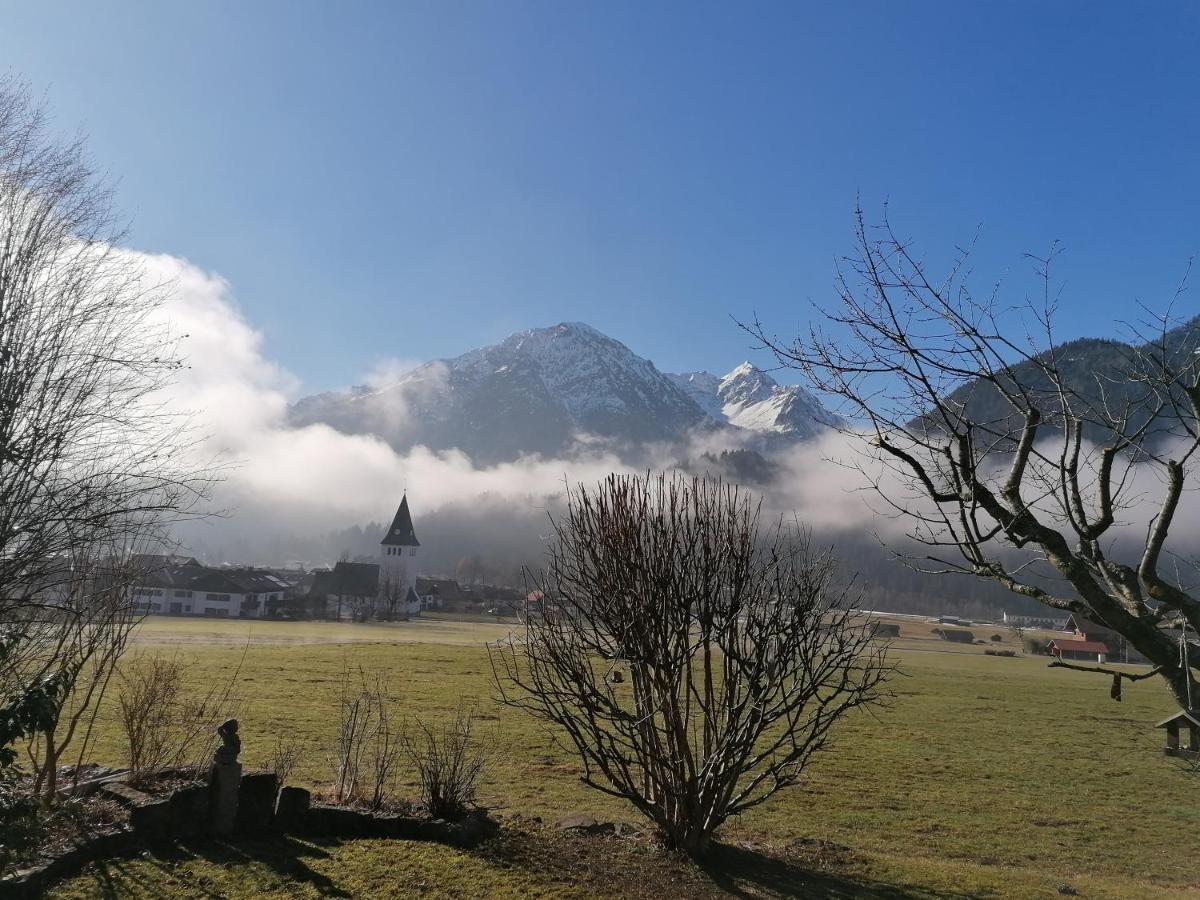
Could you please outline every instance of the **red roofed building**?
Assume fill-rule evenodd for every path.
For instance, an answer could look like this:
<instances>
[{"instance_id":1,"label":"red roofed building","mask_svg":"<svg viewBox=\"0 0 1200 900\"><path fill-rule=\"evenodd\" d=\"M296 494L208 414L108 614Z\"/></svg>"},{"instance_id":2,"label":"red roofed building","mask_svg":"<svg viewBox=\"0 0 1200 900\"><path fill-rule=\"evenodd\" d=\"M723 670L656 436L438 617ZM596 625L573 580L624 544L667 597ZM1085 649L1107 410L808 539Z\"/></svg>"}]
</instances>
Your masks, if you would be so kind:
<instances>
[{"instance_id":1,"label":"red roofed building","mask_svg":"<svg viewBox=\"0 0 1200 900\"><path fill-rule=\"evenodd\" d=\"M1051 653L1060 659L1067 660L1105 662L1109 649L1107 644L1101 641L1070 639L1055 639L1050 642L1049 647Z\"/></svg>"},{"instance_id":2,"label":"red roofed building","mask_svg":"<svg viewBox=\"0 0 1200 900\"><path fill-rule=\"evenodd\" d=\"M1078 614L1072 614L1068 620L1066 630L1074 632L1076 639L1109 644L1116 635L1114 631L1106 626L1097 623Z\"/></svg>"},{"instance_id":3,"label":"red roofed building","mask_svg":"<svg viewBox=\"0 0 1200 900\"><path fill-rule=\"evenodd\" d=\"M1051 653L1063 660L1091 661L1104 663L1110 653L1116 633L1110 629L1078 614L1072 614L1067 623L1067 630L1073 632L1073 636L1069 638L1051 640L1049 647Z\"/></svg>"}]
</instances>

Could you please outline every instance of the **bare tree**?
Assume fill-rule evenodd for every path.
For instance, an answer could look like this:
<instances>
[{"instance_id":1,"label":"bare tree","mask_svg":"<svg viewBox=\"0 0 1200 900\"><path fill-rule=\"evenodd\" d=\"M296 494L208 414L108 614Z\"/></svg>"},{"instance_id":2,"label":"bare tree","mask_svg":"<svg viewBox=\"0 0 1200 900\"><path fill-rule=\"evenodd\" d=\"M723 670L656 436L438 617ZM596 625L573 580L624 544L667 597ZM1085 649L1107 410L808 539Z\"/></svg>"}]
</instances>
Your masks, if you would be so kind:
<instances>
[{"instance_id":1,"label":"bare tree","mask_svg":"<svg viewBox=\"0 0 1200 900\"><path fill-rule=\"evenodd\" d=\"M409 584L406 565L402 563L386 570L381 569L380 576L377 614L388 621L407 619L407 600Z\"/></svg>"},{"instance_id":2,"label":"bare tree","mask_svg":"<svg viewBox=\"0 0 1200 900\"><path fill-rule=\"evenodd\" d=\"M336 620L341 622L343 611L343 606L349 587L350 577L347 565L351 559L350 549L343 549L333 571L335 593L337 598L336 615Z\"/></svg>"},{"instance_id":3,"label":"bare tree","mask_svg":"<svg viewBox=\"0 0 1200 900\"><path fill-rule=\"evenodd\" d=\"M1182 705L1193 706L1200 698L1191 669L1200 664L1200 646L1166 630L1168 625L1200 631L1200 594L1186 582L1189 561L1168 544L1200 446L1200 324L1179 328L1170 314L1131 324L1133 345L1112 343L1095 365L1073 358L1078 349L1056 343L1052 326L1057 297L1052 291L1051 268L1058 247L1044 258L1031 257L1042 285L1040 299L1013 307L1002 303L996 290L977 297L968 286L968 251L960 251L944 277L936 277L887 221L870 228L857 211L857 251L839 274L840 307L825 312L829 323L792 342L778 339L757 322L748 328L787 366L798 368L819 391L842 400L862 453L854 462L886 511L908 522L908 537L923 548L906 560L923 571L988 578L1052 608L1078 613L1114 630L1149 659ZM1102 669L1118 681L1131 675Z\"/></svg>"},{"instance_id":4,"label":"bare tree","mask_svg":"<svg viewBox=\"0 0 1200 900\"><path fill-rule=\"evenodd\" d=\"M489 571L488 566L480 554L476 553L463 556L458 563L456 569L457 578L465 584L478 584L484 581Z\"/></svg>"},{"instance_id":5,"label":"bare tree","mask_svg":"<svg viewBox=\"0 0 1200 900\"><path fill-rule=\"evenodd\" d=\"M826 745L833 725L850 710L878 702L888 670L884 645L872 642L869 622L857 621L844 591L836 589L834 561L812 551L803 533L782 525L760 528L760 508L734 486L681 476L648 478L612 475L592 491L581 486L569 492L566 514L556 523L538 611L527 610L523 638L488 648L502 701L562 728L583 761L585 784L628 801L655 823L668 845L696 856L703 855L720 824L797 782L813 754Z\"/></svg>"},{"instance_id":6,"label":"bare tree","mask_svg":"<svg viewBox=\"0 0 1200 900\"><path fill-rule=\"evenodd\" d=\"M349 597L349 603L352 621L360 623L368 621L373 617L380 602L380 597L367 594L354 594Z\"/></svg>"},{"instance_id":7,"label":"bare tree","mask_svg":"<svg viewBox=\"0 0 1200 900\"><path fill-rule=\"evenodd\" d=\"M167 288L150 279L138 257L123 250L107 187L93 174L80 140L59 142L49 134L46 112L22 83L10 77L0 79L0 626L10 638L0 670L0 696L14 702L53 683L59 703L49 716L54 732L41 728L41 781L52 788L55 765L73 736L91 733L89 723L136 618L128 600L137 549L165 542L170 523L193 513L211 478L188 461L186 420L166 407L163 393L180 365L173 337L154 315Z\"/></svg>"}]
</instances>

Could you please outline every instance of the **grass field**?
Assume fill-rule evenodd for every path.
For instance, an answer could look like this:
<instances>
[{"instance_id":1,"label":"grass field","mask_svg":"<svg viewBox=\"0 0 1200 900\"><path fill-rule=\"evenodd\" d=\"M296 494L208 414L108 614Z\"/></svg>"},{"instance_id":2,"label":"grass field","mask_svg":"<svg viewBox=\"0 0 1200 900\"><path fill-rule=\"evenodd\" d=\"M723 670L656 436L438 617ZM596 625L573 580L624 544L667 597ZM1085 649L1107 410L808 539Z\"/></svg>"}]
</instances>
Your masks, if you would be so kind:
<instances>
[{"instance_id":1,"label":"grass field","mask_svg":"<svg viewBox=\"0 0 1200 900\"><path fill-rule=\"evenodd\" d=\"M814 896L856 896L876 884L880 896L1058 896L1058 885L1069 884L1085 897L1173 897L1200 892L1195 859L1200 849L1200 781L1163 757L1153 723L1173 709L1167 693L1152 681L1127 689L1124 702L1112 702L1103 678L1047 668L1045 659L985 657L982 647L943 644L924 624L905 622L894 650L901 667L890 708L848 721L805 783L725 829L725 842L775 847L808 846L818 839L842 846L835 869L853 884L808 890ZM631 822L632 812L580 785L578 763L535 723L494 703L485 642L504 636L510 626L427 617L424 621L375 626L152 619L138 632L138 652L178 653L189 662L189 677L202 682L238 667L244 763L263 766L277 734L292 735L305 753L293 781L318 785L331 779L327 752L336 730L332 692L345 663L386 672L406 714L428 720L450 715L463 700L483 714L484 738L496 753L482 797L503 814L556 819L576 810ZM409 884L427 896L478 896L479 884L498 896L584 896L590 889L565 886L571 876L543 867L523 868L440 847L354 842L304 850L306 877L288 878L272 860L279 848L234 863L212 852L187 855L171 862L179 888L157 896L317 896L330 886L359 895L390 896L388 885ZM151 896L165 861L147 858L103 867L59 889L63 897L115 893ZM94 756L99 762L121 764L120 737L107 715ZM1003 633L1005 647L1016 646L1003 630L974 627L977 638ZM772 890L732 886L730 890L770 895Z\"/></svg>"}]
</instances>

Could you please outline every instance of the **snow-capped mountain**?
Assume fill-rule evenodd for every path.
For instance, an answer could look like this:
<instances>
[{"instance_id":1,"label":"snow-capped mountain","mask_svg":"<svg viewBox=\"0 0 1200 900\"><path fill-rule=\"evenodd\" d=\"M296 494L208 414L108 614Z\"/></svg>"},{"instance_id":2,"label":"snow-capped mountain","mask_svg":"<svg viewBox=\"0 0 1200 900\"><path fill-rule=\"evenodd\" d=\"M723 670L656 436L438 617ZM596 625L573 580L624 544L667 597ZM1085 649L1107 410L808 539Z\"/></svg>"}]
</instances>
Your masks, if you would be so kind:
<instances>
[{"instance_id":1,"label":"snow-capped mountain","mask_svg":"<svg viewBox=\"0 0 1200 900\"><path fill-rule=\"evenodd\" d=\"M767 374L746 361L722 378L707 372L672 374L667 376L716 421L765 436L805 439L816 435L825 429L842 425L840 418L827 410L810 393L797 386L782 386Z\"/></svg>"},{"instance_id":2,"label":"snow-capped mountain","mask_svg":"<svg viewBox=\"0 0 1200 900\"><path fill-rule=\"evenodd\" d=\"M783 388L757 369L743 365L721 380L709 374L665 375L650 361L633 353L623 344L582 323L567 323L516 333L498 343L456 357L424 364L386 387L319 394L301 399L288 410L292 425L322 423L346 433L377 435L402 452L419 443L436 450L460 449L478 463L506 462L528 453L558 456L597 443L626 457L651 443L681 444L698 431L730 429L732 438L754 438L751 432L798 439L810 436L836 420L799 388Z\"/></svg>"},{"instance_id":3,"label":"snow-capped mountain","mask_svg":"<svg viewBox=\"0 0 1200 900\"><path fill-rule=\"evenodd\" d=\"M667 377L679 388L687 394L709 417L718 422L725 420L719 393L722 378L707 372L675 374L668 373Z\"/></svg>"}]
</instances>

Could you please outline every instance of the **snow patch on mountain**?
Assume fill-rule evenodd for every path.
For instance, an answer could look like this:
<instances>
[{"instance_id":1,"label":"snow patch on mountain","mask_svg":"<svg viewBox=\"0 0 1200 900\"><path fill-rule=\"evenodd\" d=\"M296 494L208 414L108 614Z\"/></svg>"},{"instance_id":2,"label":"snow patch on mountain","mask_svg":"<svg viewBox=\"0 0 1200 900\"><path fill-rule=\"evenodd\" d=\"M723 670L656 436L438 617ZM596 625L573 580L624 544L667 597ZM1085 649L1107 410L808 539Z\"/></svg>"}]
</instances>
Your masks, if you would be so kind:
<instances>
[{"instance_id":1,"label":"snow patch on mountain","mask_svg":"<svg viewBox=\"0 0 1200 900\"><path fill-rule=\"evenodd\" d=\"M695 429L716 427L703 411L649 361L584 323L565 323L516 333L493 345L415 368L392 384L371 392L334 392L303 399L290 408L294 424L324 423L342 432L377 435L402 452L418 444L437 450L459 449L476 462L493 463L512 460L528 454L551 456L569 454L583 442L593 446L598 440L619 450L657 443L677 443Z\"/></svg>"},{"instance_id":2,"label":"snow patch on mountain","mask_svg":"<svg viewBox=\"0 0 1200 900\"><path fill-rule=\"evenodd\" d=\"M672 374L668 376L713 418L722 423L760 434L784 436L801 439L817 435L827 428L836 428L843 424L841 419L824 408L816 398L799 386L783 386L749 362L744 362L722 378L707 372Z\"/></svg>"},{"instance_id":3,"label":"snow patch on mountain","mask_svg":"<svg viewBox=\"0 0 1200 900\"><path fill-rule=\"evenodd\" d=\"M707 372L684 373L665 375L711 418L719 423L725 419L720 399L718 395L721 382L720 378Z\"/></svg>"}]
</instances>

